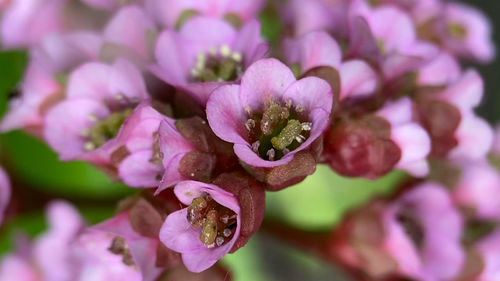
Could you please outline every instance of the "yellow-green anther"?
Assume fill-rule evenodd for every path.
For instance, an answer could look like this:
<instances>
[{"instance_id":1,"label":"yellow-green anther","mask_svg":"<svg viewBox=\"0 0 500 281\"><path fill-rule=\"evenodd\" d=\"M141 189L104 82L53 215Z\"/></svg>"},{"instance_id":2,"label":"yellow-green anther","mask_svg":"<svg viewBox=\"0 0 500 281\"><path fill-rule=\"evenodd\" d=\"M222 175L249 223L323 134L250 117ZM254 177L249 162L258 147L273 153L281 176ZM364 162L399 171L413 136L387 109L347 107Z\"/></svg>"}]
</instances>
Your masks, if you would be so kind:
<instances>
[{"instance_id":1,"label":"yellow-green anther","mask_svg":"<svg viewBox=\"0 0 500 281\"><path fill-rule=\"evenodd\" d=\"M467 30L461 25L457 23L451 23L446 27L448 27L448 31L451 36L455 38L462 39L467 35Z\"/></svg>"},{"instance_id":2,"label":"yellow-green anther","mask_svg":"<svg viewBox=\"0 0 500 281\"><path fill-rule=\"evenodd\" d=\"M234 80L236 75L237 63L231 58L227 58L223 60L222 60L220 64L219 72L219 76L223 81L227 81Z\"/></svg>"},{"instance_id":3,"label":"yellow-green anther","mask_svg":"<svg viewBox=\"0 0 500 281\"><path fill-rule=\"evenodd\" d=\"M214 72L213 70L206 68L202 70L201 69L200 76L200 81L205 82L211 82L218 81L218 77L217 76Z\"/></svg>"},{"instance_id":4,"label":"yellow-green anther","mask_svg":"<svg viewBox=\"0 0 500 281\"><path fill-rule=\"evenodd\" d=\"M201 227L203 223L203 218L205 214L208 204L205 198L201 197L196 197L188 207L187 214L187 219L189 223L195 227Z\"/></svg>"},{"instance_id":5,"label":"yellow-green anther","mask_svg":"<svg viewBox=\"0 0 500 281\"><path fill-rule=\"evenodd\" d=\"M271 142L274 148L278 150L282 150L286 148L288 146L299 136L302 131L302 125L299 120L291 119L293 120L289 120L285 128L280 132L278 136L271 138Z\"/></svg>"},{"instance_id":6,"label":"yellow-green anther","mask_svg":"<svg viewBox=\"0 0 500 281\"><path fill-rule=\"evenodd\" d=\"M260 123L261 131L265 134L263 135L268 135L272 134L275 127L280 121L289 118L289 112L288 108L280 106L280 105L272 101L271 101L263 114L262 119Z\"/></svg>"},{"instance_id":7,"label":"yellow-green anther","mask_svg":"<svg viewBox=\"0 0 500 281\"><path fill-rule=\"evenodd\" d=\"M94 148L100 147L102 145L108 140L116 136L118 133L125 119L132 113L133 109L127 109L120 112L115 112L110 115L105 119L93 126L88 132L88 137ZM91 145L86 143L86 149L90 150Z\"/></svg>"},{"instance_id":8,"label":"yellow-green anther","mask_svg":"<svg viewBox=\"0 0 500 281\"><path fill-rule=\"evenodd\" d=\"M205 221L203 223L202 230L200 236L200 241L208 247L215 247L214 243L217 236L217 225L218 215L217 211L213 210L212 210L207 213Z\"/></svg>"}]
</instances>

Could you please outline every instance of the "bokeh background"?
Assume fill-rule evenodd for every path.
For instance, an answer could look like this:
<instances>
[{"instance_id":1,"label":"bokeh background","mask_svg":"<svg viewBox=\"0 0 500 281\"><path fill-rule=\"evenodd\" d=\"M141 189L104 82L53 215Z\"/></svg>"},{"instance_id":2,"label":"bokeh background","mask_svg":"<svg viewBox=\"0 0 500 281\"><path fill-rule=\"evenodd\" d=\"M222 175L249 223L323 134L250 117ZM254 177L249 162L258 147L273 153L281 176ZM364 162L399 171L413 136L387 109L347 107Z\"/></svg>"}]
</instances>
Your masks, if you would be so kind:
<instances>
[{"instance_id":1,"label":"bokeh background","mask_svg":"<svg viewBox=\"0 0 500 281\"><path fill-rule=\"evenodd\" d=\"M111 182L105 175L86 163L76 161L63 163L58 160L56 154L42 142L20 131L15 131L0 135L0 163L9 173L13 182L13 201L8 211L10 215L4 226L0 230L0 256L11 249L13 238L21 232L34 236L46 228L43 211L48 201L58 198L70 201L77 206L89 223L94 224L112 216L117 200L136 191L119 183ZM397 182L405 178L404 174L396 172L376 181L343 178L336 175L327 167L319 166L317 172L303 182L278 193L267 193L266 215L281 219L293 225L310 230L320 230L331 229L342 217L345 212L362 204L374 196L389 194ZM239 281L267 280L271 281L320 280L350 280L342 271L315 258L291 247L265 233L259 233L241 250L224 258L223 262L229 266L234 280ZM0 52L0 117L5 113L9 97L22 77L26 61L26 54L21 51ZM494 125L500 119L500 88L498 82L500 75L500 58L487 65L466 65L466 67L475 67L479 69L484 78L486 86L485 97L479 109L479 113ZM497 13L500 8L500 1L490 0L469 0L463 1L480 8L488 15L492 22L495 42L500 43L500 18ZM264 11L261 17L264 35L271 41L275 40L281 29L275 10L269 9Z\"/></svg>"}]
</instances>

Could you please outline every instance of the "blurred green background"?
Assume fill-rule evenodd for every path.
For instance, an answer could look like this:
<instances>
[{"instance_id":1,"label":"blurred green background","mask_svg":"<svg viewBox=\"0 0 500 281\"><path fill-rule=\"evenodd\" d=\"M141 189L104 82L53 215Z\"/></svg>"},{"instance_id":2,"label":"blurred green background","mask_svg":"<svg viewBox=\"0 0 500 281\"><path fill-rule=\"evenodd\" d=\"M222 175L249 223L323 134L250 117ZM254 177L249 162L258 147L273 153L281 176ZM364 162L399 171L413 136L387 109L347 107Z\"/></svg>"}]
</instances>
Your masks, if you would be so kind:
<instances>
[{"instance_id":1,"label":"blurred green background","mask_svg":"<svg viewBox=\"0 0 500 281\"><path fill-rule=\"evenodd\" d=\"M19 131L15 131L0 135L0 164L7 169L13 180L14 198L23 198L22 202L14 199L10 211L17 215L9 218L0 230L0 256L11 248L12 237L21 230L31 235L36 235L46 227L42 208L53 198L61 198L72 202L79 208L89 223L96 223L112 215L117 201L121 198L136 191L119 183L111 182L105 175L86 163L76 161L63 163L57 160L57 155L43 143ZM266 205L266 214L305 229L329 229L340 219L343 213L363 203L376 194L388 194L395 183L405 178L402 173L393 173L378 181L356 180L343 178L336 175L327 167L319 166L317 172L303 182L278 193L268 193ZM224 258L224 263L229 264L235 281L274 280L349 280L340 270L325 264L313 257L304 254L263 233L258 233L248 245L234 254ZM21 78L26 61L26 55L21 52L0 52L0 117L5 113L9 94ZM493 123L499 118L500 98L499 89L495 85L500 69L500 61L496 60L493 64L478 67L486 81L486 96L478 112ZM264 34L272 41L280 31L280 26L273 11L268 9L262 16ZM488 0L478 1L468 1L482 9L491 17L495 27L500 27L500 19L493 14L500 6L500 2ZM499 42L498 33L495 31L495 41Z\"/></svg>"}]
</instances>

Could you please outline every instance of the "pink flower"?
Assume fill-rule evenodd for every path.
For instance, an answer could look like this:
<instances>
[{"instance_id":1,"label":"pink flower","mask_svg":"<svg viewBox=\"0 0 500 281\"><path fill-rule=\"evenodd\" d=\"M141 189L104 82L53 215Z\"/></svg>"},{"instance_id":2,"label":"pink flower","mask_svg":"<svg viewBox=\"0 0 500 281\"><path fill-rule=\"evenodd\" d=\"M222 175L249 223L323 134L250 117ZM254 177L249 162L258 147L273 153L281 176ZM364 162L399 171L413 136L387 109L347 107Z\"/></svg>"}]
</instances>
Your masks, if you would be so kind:
<instances>
[{"instance_id":1,"label":"pink flower","mask_svg":"<svg viewBox=\"0 0 500 281\"><path fill-rule=\"evenodd\" d=\"M483 260L484 265L480 274L476 280L479 281L495 281L498 277L500 273L499 263L500 261L500 229L498 228L487 236L479 241L475 246Z\"/></svg>"},{"instance_id":2,"label":"pink flower","mask_svg":"<svg viewBox=\"0 0 500 281\"><path fill-rule=\"evenodd\" d=\"M116 136L123 122L131 113L136 105L148 97L143 79L140 72L128 61L119 59L112 65L100 63L88 63L81 66L71 73L67 88L67 98L52 108L45 117L46 126L44 131L45 137L50 146L59 153L61 159L68 160L77 158L97 162L107 162L110 147L112 143L107 142Z\"/></svg>"},{"instance_id":3,"label":"pink flower","mask_svg":"<svg viewBox=\"0 0 500 281\"><path fill-rule=\"evenodd\" d=\"M47 110L62 98L63 85L58 77L64 76L68 72L74 67L85 61L97 59L101 44L100 37L94 33L86 32L64 34L54 33L46 36L36 47L32 48L30 55L31 59L20 87L20 96L15 98L10 102L9 111L5 116L0 125L0 131L6 131L18 128L24 128L37 135L40 135L44 124L43 116Z\"/></svg>"},{"instance_id":4,"label":"pink flower","mask_svg":"<svg viewBox=\"0 0 500 281\"><path fill-rule=\"evenodd\" d=\"M348 97L365 97L374 93L379 83L377 73L363 60L357 59L342 61L342 52L337 42L327 33L323 31L315 31L305 34L295 41L290 40L285 43L287 61L289 65L294 65L300 67L300 74L303 74L317 67L326 66L332 67L338 70L340 77L341 90L339 99L342 100Z\"/></svg>"},{"instance_id":5,"label":"pink flower","mask_svg":"<svg viewBox=\"0 0 500 281\"><path fill-rule=\"evenodd\" d=\"M455 55L477 60L481 62L491 62L495 56L495 47L492 38L492 31L490 23L486 16L480 11L470 6L458 3L446 3L443 14L442 30L440 35L443 40L444 47L451 51Z\"/></svg>"},{"instance_id":6,"label":"pink flower","mask_svg":"<svg viewBox=\"0 0 500 281\"><path fill-rule=\"evenodd\" d=\"M241 85L232 85L222 86L214 91L207 104L207 116L210 126L216 135L227 142L234 143L234 150L236 154L243 162L256 167L274 167L289 163L297 152L307 149L313 141L320 137L327 125L332 106L332 95L330 85L323 80L315 77L308 77L300 80L296 80L291 70L275 59L263 59L251 65L242 77Z\"/></svg>"},{"instance_id":7,"label":"pink flower","mask_svg":"<svg viewBox=\"0 0 500 281\"><path fill-rule=\"evenodd\" d=\"M58 201L50 204L47 211L47 215L49 222L49 230L45 232L34 241L32 245L23 245L15 252L9 255L5 258L0 266L0 280L29 280L31 281L40 280L62 281L73 280L73 265L70 259L70 245L84 226L83 222L76 209L67 203Z\"/></svg>"},{"instance_id":8,"label":"pink flower","mask_svg":"<svg viewBox=\"0 0 500 281\"><path fill-rule=\"evenodd\" d=\"M155 52L158 63L151 67L151 71L157 76L166 82L185 91L201 104L205 104L210 94L215 88L228 83L239 80L243 71L255 61L261 58L266 54L268 47L262 40L260 36L260 23L255 20L249 22L238 31L228 23L218 19L206 17L195 17L184 24L180 31L166 30L160 35L156 44Z\"/></svg>"},{"instance_id":9,"label":"pink flower","mask_svg":"<svg viewBox=\"0 0 500 281\"><path fill-rule=\"evenodd\" d=\"M2 45L7 48L27 47L35 44L42 40L47 34L65 29L63 18L63 9L66 4L67 0L14 0L2 10L2 18L0 24L0 30Z\"/></svg>"},{"instance_id":10,"label":"pink flower","mask_svg":"<svg viewBox=\"0 0 500 281\"><path fill-rule=\"evenodd\" d=\"M114 16L110 20L104 29L103 34L103 39L104 43L102 52L105 59L113 61L116 56L122 56L139 63L144 64L152 58L153 48L157 33L155 25L145 10L138 6L134 5L129 5L118 10Z\"/></svg>"},{"instance_id":11,"label":"pink flower","mask_svg":"<svg viewBox=\"0 0 500 281\"><path fill-rule=\"evenodd\" d=\"M173 213L168 216L163 225L160 232L160 241L171 250L181 253L183 262L187 269L193 272L202 272L213 265L226 254L230 252L240 236L241 225L240 206L236 197L218 186L194 181L183 181L176 185L174 191L178 199L185 205L190 206Z\"/></svg>"},{"instance_id":12,"label":"pink flower","mask_svg":"<svg viewBox=\"0 0 500 281\"><path fill-rule=\"evenodd\" d=\"M461 74L461 69L458 61L453 56L446 52L441 52L441 53L424 65L417 70L417 79L416 84L423 86L438 86L447 85L451 84L460 78Z\"/></svg>"},{"instance_id":13,"label":"pink flower","mask_svg":"<svg viewBox=\"0 0 500 281\"><path fill-rule=\"evenodd\" d=\"M125 154L124 158L119 160L118 167L118 175L127 185L135 187L158 187L163 171L162 159L160 158L159 133L160 123L164 120L170 120L156 110L147 102L142 102L123 123L114 141L115 154Z\"/></svg>"},{"instance_id":14,"label":"pink flower","mask_svg":"<svg viewBox=\"0 0 500 281\"><path fill-rule=\"evenodd\" d=\"M250 21L255 18L263 5L265 1L261 0L242 0L238 1L222 0L211 0L207 1L187 0L180 1L174 0L148 0L148 4L152 9L153 13L164 26L169 27L173 27L179 24L179 22L183 20L183 16L190 13L192 14L222 19L236 16L239 23L245 23Z\"/></svg>"},{"instance_id":15,"label":"pink flower","mask_svg":"<svg viewBox=\"0 0 500 281\"><path fill-rule=\"evenodd\" d=\"M486 220L500 218L500 201L495 194L500 193L500 174L485 160L480 161L470 162L464 162L459 164L460 171L457 182L454 187L453 192L454 198L458 204L473 209L475 212L475 217Z\"/></svg>"},{"instance_id":16,"label":"pink flower","mask_svg":"<svg viewBox=\"0 0 500 281\"><path fill-rule=\"evenodd\" d=\"M4 213L9 202L11 193L11 188L9 179L5 171L0 167L0 226L2 222L4 217Z\"/></svg>"},{"instance_id":17,"label":"pink flower","mask_svg":"<svg viewBox=\"0 0 500 281\"><path fill-rule=\"evenodd\" d=\"M412 175L418 177L423 177L427 175L429 171L429 166L426 159L431 150L431 139L425 130L417 123L413 121L412 106L412 101L408 98L403 98L395 102L388 104L378 111L377 115L382 117L391 124L391 134L390 138L398 145L401 151L401 157L395 165L395 168L403 169Z\"/></svg>"},{"instance_id":18,"label":"pink flower","mask_svg":"<svg viewBox=\"0 0 500 281\"><path fill-rule=\"evenodd\" d=\"M419 280L432 281L451 279L459 274L465 259L465 255L460 243L463 226L462 218L459 212L453 205L452 201L444 187L434 183L427 182L417 186L403 195L388 207L383 213L382 219L386 237L383 243L386 250L398 263L398 271L405 276Z\"/></svg>"}]
</instances>

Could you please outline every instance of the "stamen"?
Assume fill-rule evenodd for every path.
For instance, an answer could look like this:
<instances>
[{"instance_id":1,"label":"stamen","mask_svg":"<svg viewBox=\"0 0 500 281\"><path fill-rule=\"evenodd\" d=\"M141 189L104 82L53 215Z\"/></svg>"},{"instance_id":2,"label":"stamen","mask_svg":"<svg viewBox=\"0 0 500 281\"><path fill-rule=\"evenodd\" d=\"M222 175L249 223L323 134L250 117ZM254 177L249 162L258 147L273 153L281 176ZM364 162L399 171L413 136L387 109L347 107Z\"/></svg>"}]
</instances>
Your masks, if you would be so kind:
<instances>
[{"instance_id":1,"label":"stamen","mask_svg":"<svg viewBox=\"0 0 500 281\"><path fill-rule=\"evenodd\" d=\"M215 246L214 242L215 242L217 235L217 224L218 212L214 210L211 210L207 213L205 221L203 222L202 231L200 235L200 239L202 243L206 245L209 249Z\"/></svg>"},{"instance_id":2,"label":"stamen","mask_svg":"<svg viewBox=\"0 0 500 281\"><path fill-rule=\"evenodd\" d=\"M97 122L99 120L97 116L98 115L96 115L92 113L88 115L89 120L93 122Z\"/></svg>"},{"instance_id":3,"label":"stamen","mask_svg":"<svg viewBox=\"0 0 500 281\"><path fill-rule=\"evenodd\" d=\"M216 240L216 244L217 246L221 246L224 242L225 241L223 237L217 237Z\"/></svg>"},{"instance_id":4,"label":"stamen","mask_svg":"<svg viewBox=\"0 0 500 281\"><path fill-rule=\"evenodd\" d=\"M222 45L220 48L220 54L224 57L229 57L231 55L231 51L230 47L226 45Z\"/></svg>"},{"instance_id":5,"label":"stamen","mask_svg":"<svg viewBox=\"0 0 500 281\"><path fill-rule=\"evenodd\" d=\"M287 108L291 108L292 104L292 100L290 99L289 99L285 101L285 105Z\"/></svg>"},{"instance_id":6,"label":"stamen","mask_svg":"<svg viewBox=\"0 0 500 281\"><path fill-rule=\"evenodd\" d=\"M255 141L252 145L252 150L257 153L258 153L259 145L260 147L260 141Z\"/></svg>"},{"instance_id":7,"label":"stamen","mask_svg":"<svg viewBox=\"0 0 500 281\"><path fill-rule=\"evenodd\" d=\"M295 139L298 143L302 143L305 139L305 137L301 135L298 135Z\"/></svg>"},{"instance_id":8,"label":"stamen","mask_svg":"<svg viewBox=\"0 0 500 281\"><path fill-rule=\"evenodd\" d=\"M246 123L245 124L246 129L249 131L250 131L254 128L256 124L255 120L251 119L248 119Z\"/></svg>"},{"instance_id":9,"label":"stamen","mask_svg":"<svg viewBox=\"0 0 500 281\"><path fill-rule=\"evenodd\" d=\"M298 104L295 108L295 110L299 113L303 112L305 109L303 106L299 105Z\"/></svg>"},{"instance_id":10,"label":"stamen","mask_svg":"<svg viewBox=\"0 0 500 281\"><path fill-rule=\"evenodd\" d=\"M302 125L302 130L306 131L310 131L312 128L312 123L310 122L304 122L300 125Z\"/></svg>"},{"instance_id":11,"label":"stamen","mask_svg":"<svg viewBox=\"0 0 500 281\"><path fill-rule=\"evenodd\" d=\"M86 151L90 151L95 149L96 147L94 143L92 142L87 142L84 144L84 148Z\"/></svg>"},{"instance_id":12,"label":"stamen","mask_svg":"<svg viewBox=\"0 0 500 281\"><path fill-rule=\"evenodd\" d=\"M224 229L223 234L225 237L229 237L232 233L232 232L229 228L225 228L227 229Z\"/></svg>"},{"instance_id":13,"label":"stamen","mask_svg":"<svg viewBox=\"0 0 500 281\"><path fill-rule=\"evenodd\" d=\"M118 101L120 101L124 99L124 96L121 94L117 94L113 97Z\"/></svg>"},{"instance_id":14,"label":"stamen","mask_svg":"<svg viewBox=\"0 0 500 281\"><path fill-rule=\"evenodd\" d=\"M275 157L275 150L271 148L271 149L268 150L266 154L268 157L269 161L273 161Z\"/></svg>"},{"instance_id":15,"label":"stamen","mask_svg":"<svg viewBox=\"0 0 500 281\"><path fill-rule=\"evenodd\" d=\"M224 223L225 224L227 224L229 220L229 215L226 214L220 217L220 221Z\"/></svg>"},{"instance_id":16,"label":"stamen","mask_svg":"<svg viewBox=\"0 0 500 281\"><path fill-rule=\"evenodd\" d=\"M217 54L217 48L215 47L210 47L209 50L209 54L213 56L216 56Z\"/></svg>"},{"instance_id":17,"label":"stamen","mask_svg":"<svg viewBox=\"0 0 500 281\"><path fill-rule=\"evenodd\" d=\"M285 155L289 153L291 151L289 149L285 148L282 150L283 155Z\"/></svg>"},{"instance_id":18,"label":"stamen","mask_svg":"<svg viewBox=\"0 0 500 281\"><path fill-rule=\"evenodd\" d=\"M294 139L301 143L302 139L299 141L298 138L299 137L302 130L302 126L300 122L298 120L292 119L293 120L289 120L285 128L280 132L278 136L274 137L271 139L271 143L274 148L278 150L282 150L289 146L293 141Z\"/></svg>"},{"instance_id":19,"label":"stamen","mask_svg":"<svg viewBox=\"0 0 500 281\"><path fill-rule=\"evenodd\" d=\"M234 61L238 62L238 63L242 61L242 57L241 53L235 52L231 55L231 57Z\"/></svg>"}]
</instances>

